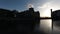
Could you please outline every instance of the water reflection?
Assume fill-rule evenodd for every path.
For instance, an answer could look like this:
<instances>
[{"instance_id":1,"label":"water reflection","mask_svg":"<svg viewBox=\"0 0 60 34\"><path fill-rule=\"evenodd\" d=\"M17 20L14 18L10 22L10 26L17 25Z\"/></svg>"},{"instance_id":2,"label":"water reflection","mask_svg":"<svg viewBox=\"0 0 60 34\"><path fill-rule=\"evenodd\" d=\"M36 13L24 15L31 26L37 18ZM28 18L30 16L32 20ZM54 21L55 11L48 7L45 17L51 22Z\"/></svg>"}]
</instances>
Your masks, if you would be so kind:
<instances>
[{"instance_id":1,"label":"water reflection","mask_svg":"<svg viewBox=\"0 0 60 34\"><path fill-rule=\"evenodd\" d=\"M50 19L46 19L44 20L40 20L40 30L41 30L47 33L51 33L52 27L51 29L52 25L52 20Z\"/></svg>"},{"instance_id":2,"label":"water reflection","mask_svg":"<svg viewBox=\"0 0 60 34\"><path fill-rule=\"evenodd\" d=\"M60 20L56 21L53 21L53 34L60 34Z\"/></svg>"}]
</instances>

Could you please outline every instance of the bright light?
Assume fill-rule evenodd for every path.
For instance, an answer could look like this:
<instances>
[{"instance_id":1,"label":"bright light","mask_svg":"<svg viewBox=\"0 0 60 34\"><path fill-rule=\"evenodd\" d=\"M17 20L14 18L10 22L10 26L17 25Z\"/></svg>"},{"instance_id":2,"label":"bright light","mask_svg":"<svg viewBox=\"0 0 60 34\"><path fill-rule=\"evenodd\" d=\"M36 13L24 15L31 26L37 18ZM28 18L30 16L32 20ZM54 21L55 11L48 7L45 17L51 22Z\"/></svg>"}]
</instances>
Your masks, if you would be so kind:
<instances>
[{"instance_id":1,"label":"bright light","mask_svg":"<svg viewBox=\"0 0 60 34\"><path fill-rule=\"evenodd\" d=\"M49 9L45 9L42 15L44 17L51 17L51 11Z\"/></svg>"},{"instance_id":2,"label":"bright light","mask_svg":"<svg viewBox=\"0 0 60 34\"><path fill-rule=\"evenodd\" d=\"M40 27L41 31L42 29L43 31L48 33L51 32L52 28L51 30L52 25L52 21L47 19L48 20L41 20Z\"/></svg>"},{"instance_id":3,"label":"bright light","mask_svg":"<svg viewBox=\"0 0 60 34\"><path fill-rule=\"evenodd\" d=\"M58 5L54 5L50 2L48 2L42 5L43 6L38 6L38 8L40 12L40 16L43 17L51 17L51 13L50 9L52 9L54 11L58 9L60 9Z\"/></svg>"}]
</instances>

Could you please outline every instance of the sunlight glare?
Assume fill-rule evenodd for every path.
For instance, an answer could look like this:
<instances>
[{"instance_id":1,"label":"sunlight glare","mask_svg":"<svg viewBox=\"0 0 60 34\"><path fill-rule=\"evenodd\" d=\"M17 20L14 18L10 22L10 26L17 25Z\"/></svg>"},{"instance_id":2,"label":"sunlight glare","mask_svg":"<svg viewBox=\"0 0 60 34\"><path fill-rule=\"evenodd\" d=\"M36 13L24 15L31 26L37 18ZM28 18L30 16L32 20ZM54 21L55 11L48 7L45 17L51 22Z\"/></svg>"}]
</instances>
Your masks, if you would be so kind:
<instances>
[{"instance_id":1,"label":"sunlight glare","mask_svg":"<svg viewBox=\"0 0 60 34\"><path fill-rule=\"evenodd\" d=\"M52 21L47 19L48 20L41 20L40 27L41 31L42 29L43 31L48 33L49 32L53 29L51 29L52 25Z\"/></svg>"}]
</instances>

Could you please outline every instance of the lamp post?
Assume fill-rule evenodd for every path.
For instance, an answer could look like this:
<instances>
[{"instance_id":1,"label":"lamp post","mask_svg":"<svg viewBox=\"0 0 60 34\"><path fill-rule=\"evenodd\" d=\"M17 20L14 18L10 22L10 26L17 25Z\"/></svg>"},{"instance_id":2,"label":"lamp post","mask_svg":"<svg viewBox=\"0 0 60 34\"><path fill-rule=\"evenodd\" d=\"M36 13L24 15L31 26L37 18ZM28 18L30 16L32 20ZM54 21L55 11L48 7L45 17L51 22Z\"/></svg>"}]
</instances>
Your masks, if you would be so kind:
<instances>
[{"instance_id":1,"label":"lamp post","mask_svg":"<svg viewBox=\"0 0 60 34\"><path fill-rule=\"evenodd\" d=\"M51 10L51 14L52 26L52 34L53 32L53 23L52 12L52 8Z\"/></svg>"}]
</instances>

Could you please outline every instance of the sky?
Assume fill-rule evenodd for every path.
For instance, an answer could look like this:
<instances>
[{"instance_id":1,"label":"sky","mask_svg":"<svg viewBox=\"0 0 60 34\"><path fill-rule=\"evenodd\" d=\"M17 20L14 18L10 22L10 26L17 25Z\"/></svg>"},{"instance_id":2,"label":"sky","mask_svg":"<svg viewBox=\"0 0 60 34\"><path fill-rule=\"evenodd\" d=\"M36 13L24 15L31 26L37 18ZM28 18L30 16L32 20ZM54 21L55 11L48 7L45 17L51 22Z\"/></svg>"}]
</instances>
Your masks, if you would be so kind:
<instances>
[{"instance_id":1,"label":"sky","mask_svg":"<svg viewBox=\"0 0 60 34\"><path fill-rule=\"evenodd\" d=\"M53 9L53 11L59 9L60 9L60 3L59 5L60 1L60 0L0 0L0 8L8 9L13 10L23 11L28 9L28 6L31 4L33 7L35 11L39 11L40 12L40 16L42 17L45 16L43 17L47 16L45 17L50 17L50 9Z\"/></svg>"}]
</instances>

